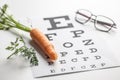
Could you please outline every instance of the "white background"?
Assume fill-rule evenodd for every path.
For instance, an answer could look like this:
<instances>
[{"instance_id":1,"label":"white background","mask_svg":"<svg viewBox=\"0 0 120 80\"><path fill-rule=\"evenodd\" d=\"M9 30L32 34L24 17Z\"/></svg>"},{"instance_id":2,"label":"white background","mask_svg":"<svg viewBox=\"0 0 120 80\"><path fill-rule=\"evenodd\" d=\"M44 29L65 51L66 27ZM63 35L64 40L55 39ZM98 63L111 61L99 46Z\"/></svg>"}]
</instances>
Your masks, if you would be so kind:
<instances>
[{"instance_id":1,"label":"white background","mask_svg":"<svg viewBox=\"0 0 120 80\"><path fill-rule=\"evenodd\" d=\"M118 29L113 33L109 33L107 34L96 31L96 35L97 34L103 38L114 52L115 55L118 59L120 56L120 26L120 17L119 0L0 0L0 5L1 7L4 3L8 3L10 13L14 15L15 18L20 19L36 17L40 17L43 18L48 16L48 17L52 16L67 15L72 12L74 12L78 9L87 9L91 11L93 13L97 15L103 15L107 16L111 18L116 22L117 26ZM120 80L120 68L109 69L105 70L101 70L88 72L78 73L67 75L58 76L42 78L36 78L38 79L33 78L30 67L26 66L20 66L26 63L21 62L17 63L18 62L13 62L12 64L8 64L5 59L8 55L2 52L0 48L0 80L64 80L62 79L67 80ZM1 38L0 45L1 46L2 42L6 41L8 40L2 40ZM4 39L3 36L8 36L0 33L0 37L2 34L2 38ZM103 45L104 47L104 44Z\"/></svg>"}]
</instances>

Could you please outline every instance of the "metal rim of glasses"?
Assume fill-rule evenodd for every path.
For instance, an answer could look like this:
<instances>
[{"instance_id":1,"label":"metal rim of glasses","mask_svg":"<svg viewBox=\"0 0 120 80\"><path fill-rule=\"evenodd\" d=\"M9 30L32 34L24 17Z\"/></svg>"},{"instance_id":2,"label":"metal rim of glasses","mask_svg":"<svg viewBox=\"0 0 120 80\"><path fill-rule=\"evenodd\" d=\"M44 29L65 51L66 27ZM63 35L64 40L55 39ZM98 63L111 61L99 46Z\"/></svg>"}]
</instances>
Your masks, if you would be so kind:
<instances>
[{"instance_id":1,"label":"metal rim of glasses","mask_svg":"<svg viewBox=\"0 0 120 80\"><path fill-rule=\"evenodd\" d=\"M95 20L92 22L94 22L94 26L97 30L105 32L109 32L112 28L117 28L114 26L116 26L115 22L110 18L102 15L94 15L88 10L84 9L81 9L77 10L75 18L76 21L81 24L84 24L91 20ZM101 22L99 23L104 24L110 25L110 28L107 30L102 30L96 27L97 22ZM100 21L97 20L97 17L99 16L109 19L111 21L112 21L113 24L108 23ZM88 18L89 19L84 22L84 23L78 20L77 18L77 14L81 15ZM90 16L88 16L82 13L79 12L82 10L86 11L90 13ZM95 19L92 19L92 16L95 16Z\"/></svg>"}]
</instances>

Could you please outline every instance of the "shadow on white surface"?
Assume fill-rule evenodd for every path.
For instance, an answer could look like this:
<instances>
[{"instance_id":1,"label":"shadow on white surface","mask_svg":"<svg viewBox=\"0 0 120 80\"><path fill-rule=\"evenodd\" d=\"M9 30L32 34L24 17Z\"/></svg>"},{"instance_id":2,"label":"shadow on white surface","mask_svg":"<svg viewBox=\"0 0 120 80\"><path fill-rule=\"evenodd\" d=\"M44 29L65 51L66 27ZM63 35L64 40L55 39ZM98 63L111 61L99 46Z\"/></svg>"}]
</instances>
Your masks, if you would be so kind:
<instances>
[{"instance_id":1,"label":"shadow on white surface","mask_svg":"<svg viewBox=\"0 0 120 80\"><path fill-rule=\"evenodd\" d=\"M0 64L0 80L9 80L16 79L17 80L22 78L22 75L26 75L25 74L29 68L29 66L28 62L21 57L19 57L21 56L17 57L14 59L15 58L8 60L2 61ZM20 76L15 76L15 75L19 75Z\"/></svg>"}]
</instances>

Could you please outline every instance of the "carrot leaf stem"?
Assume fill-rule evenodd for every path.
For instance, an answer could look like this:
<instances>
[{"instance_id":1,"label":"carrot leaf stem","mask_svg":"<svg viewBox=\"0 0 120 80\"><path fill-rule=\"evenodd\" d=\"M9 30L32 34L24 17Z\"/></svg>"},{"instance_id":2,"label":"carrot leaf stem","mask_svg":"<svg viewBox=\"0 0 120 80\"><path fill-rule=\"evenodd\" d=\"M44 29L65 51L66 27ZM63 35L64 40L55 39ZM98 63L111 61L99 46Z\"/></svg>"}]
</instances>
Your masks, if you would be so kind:
<instances>
[{"instance_id":1,"label":"carrot leaf stem","mask_svg":"<svg viewBox=\"0 0 120 80\"><path fill-rule=\"evenodd\" d=\"M31 30L31 28L24 25L15 20L12 16L12 15L7 14L7 11L6 13L8 6L6 4L1 7L3 8L0 8L0 30L9 30L11 28L15 28L28 32L32 31Z\"/></svg>"}]
</instances>

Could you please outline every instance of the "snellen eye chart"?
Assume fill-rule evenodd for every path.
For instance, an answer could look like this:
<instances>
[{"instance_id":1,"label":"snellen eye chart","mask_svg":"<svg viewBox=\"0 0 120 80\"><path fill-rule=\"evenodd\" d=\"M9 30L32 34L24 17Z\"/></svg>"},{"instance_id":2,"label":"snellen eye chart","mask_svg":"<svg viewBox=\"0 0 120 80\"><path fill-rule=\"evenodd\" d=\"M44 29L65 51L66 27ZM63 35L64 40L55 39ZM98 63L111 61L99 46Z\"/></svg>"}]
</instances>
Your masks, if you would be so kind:
<instances>
[{"instance_id":1,"label":"snellen eye chart","mask_svg":"<svg viewBox=\"0 0 120 80\"><path fill-rule=\"evenodd\" d=\"M73 17L69 15L63 15L61 16L57 16L40 18L32 20L32 24L39 28L46 36L54 46L55 49L58 55L58 60L53 63L52 63L48 61L42 56L41 52L37 52L39 63L39 65L37 66L32 67L33 76L36 77L42 77L58 75L62 76L62 73L64 76L64 74L68 75L71 73L81 73L86 71L99 70L109 69L112 68L119 67L119 63L117 59L114 56L114 54L109 48L103 39L101 38L95 33L97 31L94 29L87 28L92 26L85 26L75 21Z\"/></svg>"}]
</instances>

